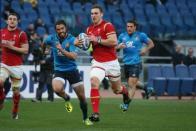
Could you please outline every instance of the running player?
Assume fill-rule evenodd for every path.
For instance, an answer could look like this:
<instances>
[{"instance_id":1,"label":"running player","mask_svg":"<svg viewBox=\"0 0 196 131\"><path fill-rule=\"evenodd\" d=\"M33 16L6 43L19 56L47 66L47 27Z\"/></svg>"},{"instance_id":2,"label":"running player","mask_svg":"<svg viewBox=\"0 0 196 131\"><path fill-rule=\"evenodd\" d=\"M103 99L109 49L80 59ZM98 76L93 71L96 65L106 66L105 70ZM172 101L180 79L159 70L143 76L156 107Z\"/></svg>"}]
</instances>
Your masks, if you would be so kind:
<instances>
[{"instance_id":1,"label":"running player","mask_svg":"<svg viewBox=\"0 0 196 131\"><path fill-rule=\"evenodd\" d=\"M4 90L4 83L8 77L11 79L13 94L13 101L12 118L14 119L18 119L19 106L20 96L20 86L22 78L23 72L21 68L22 62L22 56L23 54L27 54L28 52L29 47L26 33L18 28L17 26L18 24L19 18L18 14L14 13L10 13L8 16L7 23L7 28L1 29L1 35L0 40L1 38L0 48L2 48L2 59L0 67L0 110L1 108L2 110L5 97Z\"/></svg>"},{"instance_id":2,"label":"running player","mask_svg":"<svg viewBox=\"0 0 196 131\"><path fill-rule=\"evenodd\" d=\"M135 21L132 20L128 21L126 26L127 32L121 33L118 39L119 46L118 44L117 49L123 49L123 59L125 71L125 76L127 80L129 88L129 93L130 101L121 105L121 109L124 111L127 111L128 109L129 104L132 100L134 96L136 90L136 86L142 85L141 84L139 81L139 75L142 69L141 58L141 56L145 55L148 51L154 47L154 43L153 42L145 33L136 31L137 25L137 24ZM146 46L143 45L145 44Z\"/></svg>"},{"instance_id":3,"label":"running player","mask_svg":"<svg viewBox=\"0 0 196 131\"><path fill-rule=\"evenodd\" d=\"M112 23L103 20L103 11L102 7L98 5L94 5L91 9L91 16L92 24L87 28L86 32L92 45L93 50L92 53L93 58L92 63L92 68L90 73L91 83L91 93L90 91L91 103L93 111L93 112L90 118L91 121L96 122L100 120L99 116L100 114L99 110L100 102L100 97L99 88L100 84L104 78L104 77L108 77L111 83L111 87L114 93L117 94L123 94L124 102L125 102L129 101L127 89L123 86L121 84L121 80L120 65L118 61L115 47L117 44L117 39L116 32ZM81 41L75 43L78 46L83 43Z\"/></svg>"},{"instance_id":4,"label":"running player","mask_svg":"<svg viewBox=\"0 0 196 131\"><path fill-rule=\"evenodd\" d=\"M80 102L80 106L83 116L83 120L85 125L92 125L92 122L88 119L87 112L87 104L84 90L84 86L79 73L75 60L77 57L76 51L76 47L74 45L75 37L74 37L70 34L67 31L67 27L66 23L62 20L58 20L55 25L56 33L48 36L44 41L44 44L49 45L52 47L53 54L54 58L54 77L52 81L52 83L53 89L56 94L64 99L66 103L65 105L66 109L68 112L72 112L72 108L73 108L70 102L70 98L68 94L65 93L64 86L66 80L68 80L71 86L77 95Z\"/></svg>"}]
</instances>

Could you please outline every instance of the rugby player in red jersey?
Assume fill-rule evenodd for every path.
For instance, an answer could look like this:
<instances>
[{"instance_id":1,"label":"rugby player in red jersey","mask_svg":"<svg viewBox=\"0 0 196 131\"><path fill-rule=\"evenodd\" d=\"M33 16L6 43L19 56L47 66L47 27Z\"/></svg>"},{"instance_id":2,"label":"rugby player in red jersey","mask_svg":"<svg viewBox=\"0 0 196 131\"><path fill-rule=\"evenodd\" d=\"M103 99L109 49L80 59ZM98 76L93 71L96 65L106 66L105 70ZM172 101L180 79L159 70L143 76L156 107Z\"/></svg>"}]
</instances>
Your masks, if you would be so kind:
<instances>
[{"instance_id":1,"label":"rugby player in red jersey","mask_svg":"<svg viewBox=\"0 0 196 131\"><path fill-rule=\"evenodd\" d=\"M99 86L102 81L104 77L108 77L111 83L111 87L114 93L117 94L123 94L123 98L124 102L129 100L127 89L123 86L121 84L121 80L120 65L118 61L115 47L117 44L117 39L116 32L112 23L103 20L103 11L102 7L98 5L94 5L91 9L91 16L92 24L87 28L86 33L88 35L89 39L92 44L93 51L92 52L93 59L92 62L92 68L90 73L91 83L91 90L90 95L91 99L91 103L93 111L92 115L89 119L94 122L99 121L99 115L100 115L99 111L100 99ZM78 46L82 44L82 40L78 40L75 44Z\"/></svg>"},{"instance_id":2,"label":"rugby player in red jersey","mask_svg":"<svg viewBox=\"0 0 196 131\"><path fill-rule=\"evenodd\" d=\"M5 81L8 77L11 79L13 94L13 99L12 118L14 119L18 119L19 104L20 98L20 86L22 78L23 72L22 67L21 69L22 61L22 56L23 54L27 54L28 52L29 47L26 33L18 28L19 17L17 13L11 13L8 15L7 22L7 27L3 29L1 29L0 34L1 34L0 41L1 39L0 45L1 51L2 49L2 54L0 66L0 110L1 108L2 110L5 97L4 92L3 86Z\"/></svg>"}]
</instances>

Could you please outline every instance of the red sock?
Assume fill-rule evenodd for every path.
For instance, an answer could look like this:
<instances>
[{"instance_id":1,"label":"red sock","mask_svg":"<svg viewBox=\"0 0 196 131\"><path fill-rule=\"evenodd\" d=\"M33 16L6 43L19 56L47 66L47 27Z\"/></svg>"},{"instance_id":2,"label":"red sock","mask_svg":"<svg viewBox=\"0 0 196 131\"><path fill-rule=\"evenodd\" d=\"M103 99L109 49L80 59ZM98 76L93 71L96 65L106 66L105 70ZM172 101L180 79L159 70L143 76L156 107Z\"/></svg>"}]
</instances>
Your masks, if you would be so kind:
<instances>
[{"instance_id":1,"label":"red sock","mask_svg":"<svg viewBox=\"0 0 196 131\"><path fill-rule=\"evenodd\" d=\"M99 90L97 89L91 89L90 95L91 99L91 103L92 107L94 113L99 113L99 109L100 97Z\"/></svg>"},{"instance_id":2,"label":"red sock","mask_svg":"<svg viewBox=\"0 0 196 131\"><path fill-rule=\"evenodd\" d=\"M18 113L19 105L20 99L20 95L13 94L13 106L12 113Z\"/></svg>"},{"instance_id":3,"label":"red sock","mask_svg":"<svg viewBox=\"0 0 196 131\"><path fill-rule=\"evenodd\" d=\"M128 91L126 87L123 85L122 86L122 91L119 93L122 94L128 95Z\"/></svg>"},{"instance_id":4,"label":"red sock","mask_svg":"<svg viewBox=\"0 0 196 131\"><path fill-rule=\"evenodd\" d=\"M3 87L0 87L0 100L4 100L5 96L3 89Z\"/></svg>"}]
</instances>

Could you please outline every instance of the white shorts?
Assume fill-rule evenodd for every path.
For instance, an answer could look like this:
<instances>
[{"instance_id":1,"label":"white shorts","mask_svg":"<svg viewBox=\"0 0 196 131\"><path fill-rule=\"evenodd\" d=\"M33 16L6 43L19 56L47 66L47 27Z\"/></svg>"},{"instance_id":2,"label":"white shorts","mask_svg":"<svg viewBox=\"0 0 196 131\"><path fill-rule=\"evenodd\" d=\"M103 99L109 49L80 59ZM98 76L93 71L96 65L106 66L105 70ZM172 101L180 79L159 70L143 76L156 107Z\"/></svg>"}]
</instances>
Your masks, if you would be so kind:
<instances>
[{"instance_id":1,"label":"white shorts","mask_svg":"<svg viewBox=\"0 0 196 131\"><path fill-rule=\"evenodd\" d=\"M23 71L21 67L22 66L9 66L5 64L1 63L0 68L0 80L1 78L4 82L9 76L11 78L12 86L12 87L16 88L20 87L21 82L23 73Z\"/></svg>"},{"instance_id":2,"label":"white shorts","mask_svg":"<svg viewBox=\"0 0 196 131\"><path fill-rule=\"evenodd\" d=\"M96 77L98 78L100 82L105 78L103 77L107 77L110 79L108 80L115 81L116 81L120 79L120 74L121 76L120 69L120 65L118 61L119 60L115 60L107 62L97 62L97 61L93 59L92 62L92 68L90 74L91 79L92 77Z\"/></svg>"}]
</instances>

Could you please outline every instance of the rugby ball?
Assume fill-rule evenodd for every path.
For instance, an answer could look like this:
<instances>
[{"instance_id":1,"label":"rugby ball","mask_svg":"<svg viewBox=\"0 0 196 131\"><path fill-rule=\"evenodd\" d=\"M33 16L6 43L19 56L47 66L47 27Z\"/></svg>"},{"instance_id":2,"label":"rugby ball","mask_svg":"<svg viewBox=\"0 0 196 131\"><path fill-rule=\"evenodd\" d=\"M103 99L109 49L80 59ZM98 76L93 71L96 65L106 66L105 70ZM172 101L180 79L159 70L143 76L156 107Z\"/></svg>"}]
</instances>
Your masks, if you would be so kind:
<instances>
[{"instance_id":1,"label":"rugby ball","mask_svg":"<svg viewBox=\"0 0 196 131\"><path fill-rule=\"evenodd\" d=\"M81 46L80 47L81 49L86 51L87 50L88 50L90 46L90 42L88 37L87 34L83 33L80 33L79 36L79 40L82 40L83 42Z\"/></svg>"}]
</instances>

